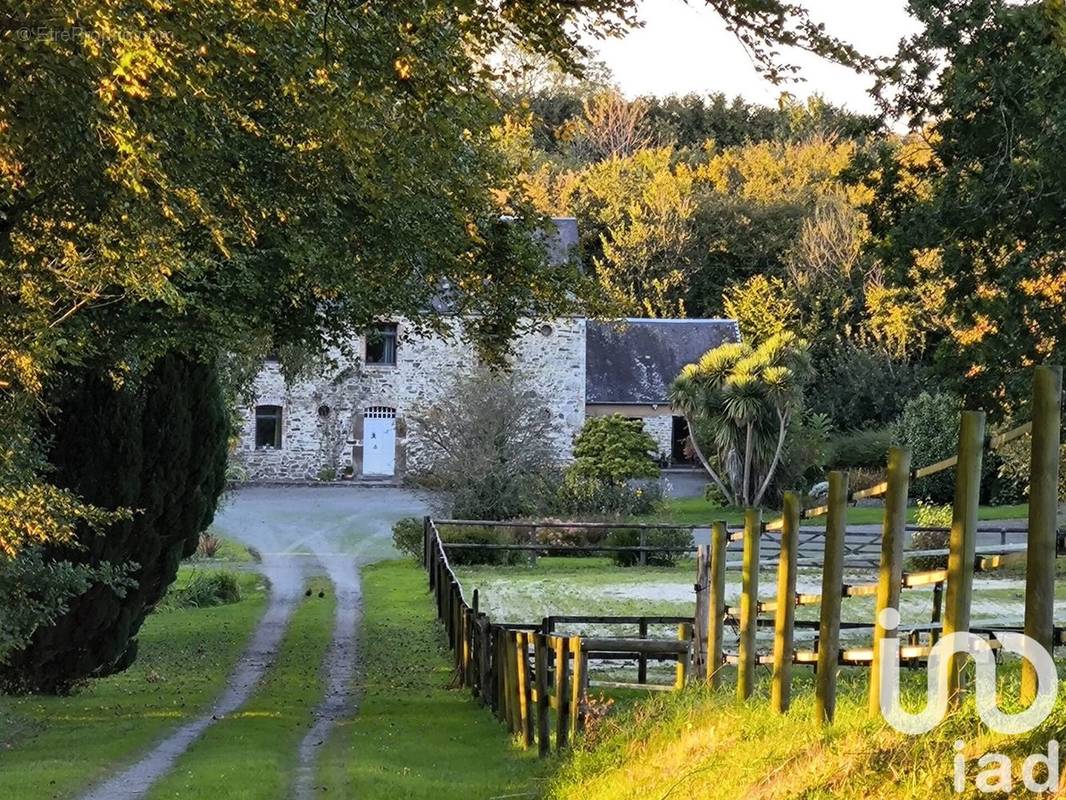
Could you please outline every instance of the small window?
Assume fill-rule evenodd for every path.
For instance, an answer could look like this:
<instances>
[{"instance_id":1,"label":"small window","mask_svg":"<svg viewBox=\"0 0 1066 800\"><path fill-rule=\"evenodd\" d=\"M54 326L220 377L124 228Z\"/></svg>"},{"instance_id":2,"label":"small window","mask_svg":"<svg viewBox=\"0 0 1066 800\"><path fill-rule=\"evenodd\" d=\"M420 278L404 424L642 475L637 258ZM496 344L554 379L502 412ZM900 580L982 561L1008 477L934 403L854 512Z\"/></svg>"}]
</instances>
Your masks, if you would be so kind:
<instances>
[{"instance_id":1,"label":"small window","mask_svg":"<svg viewBox=\"0 0 1066 800\"><path fill-rule=\"evenodd\" d=\"M280 449L282 441L282 407L265 405L256 407L255 449Z\"/></svg>"},{"instance_id":2,"label":"small window","mask_svg":"<svg viewBox=\"0 0 1066 800\"><path fill-rule=\"evenodd\" d=\"M368 333L366 339L366 348L365 363L380 365L395 365L397 354L397 325L394 323L378 324L374 330Z\"/></svg>"}]
</instances>

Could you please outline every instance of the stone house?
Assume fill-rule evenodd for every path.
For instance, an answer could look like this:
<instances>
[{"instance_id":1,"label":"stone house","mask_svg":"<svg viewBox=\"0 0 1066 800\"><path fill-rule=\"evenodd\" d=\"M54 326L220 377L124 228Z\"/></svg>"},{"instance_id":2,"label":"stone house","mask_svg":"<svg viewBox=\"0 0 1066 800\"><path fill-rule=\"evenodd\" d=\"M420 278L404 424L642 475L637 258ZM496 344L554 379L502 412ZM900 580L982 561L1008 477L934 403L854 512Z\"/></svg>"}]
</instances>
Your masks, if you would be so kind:
<instances>
[{"instance_id":1,"label":"stone house","mask_svg":"<svg viewBox=\"0 0 1066 800\"><path fill-rule=\"evenodd\" d=\"M356 356L329 372L287 383L277 363L266 362L253 383L254 402L245 409L236 454L253 481L286 481L401 478L408 470L420 466L421 446L407 419L413 409L429 406L477 357L462 336L462 319L449 319L451 336L419 337L405 319L386 320L352 344ZM568 317L541 324L518 338L513 362L537 385L555 422L553 444L562 462L570 457L573 440L588 416L616 413L643 420L665 460L683 457L684 422L673 415L667 397L668 386L683 366L719 344L740 338L736 323L730 320L660 320L632 319L607 322ZM577 241L574 220L558 220L561 242Z\"/></svg>"}]
</instances>

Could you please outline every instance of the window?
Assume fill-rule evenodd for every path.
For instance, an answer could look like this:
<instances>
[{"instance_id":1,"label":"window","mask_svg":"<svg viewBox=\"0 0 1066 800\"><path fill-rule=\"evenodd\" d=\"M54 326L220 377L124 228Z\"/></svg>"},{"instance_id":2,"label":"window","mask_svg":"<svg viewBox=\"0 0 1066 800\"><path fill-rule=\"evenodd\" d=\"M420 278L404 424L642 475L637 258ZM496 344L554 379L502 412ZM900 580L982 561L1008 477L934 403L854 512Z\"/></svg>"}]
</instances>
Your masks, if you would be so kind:
<instances>
[{"instance_id":1,"label":"window","mask_svg":"<svg viewBox=\"0 0 1066 800\"><path fill-rule=\"evenodd\" d=\"M397 325L394 323L378 324L374 330L368 333L366 339L366 346L365 363L380 365L395 365L397 353Z\"/></svg>"},{"instance_id":2,"label":"window","mask_svg":"<svg viewBox=\"0 0 1066 800\"><path fill-rule=\"evenodd\" d=\"M265 405L256 407L255 449L280 449L282 442L282 407Z\"/></svg>"}]
</instances>

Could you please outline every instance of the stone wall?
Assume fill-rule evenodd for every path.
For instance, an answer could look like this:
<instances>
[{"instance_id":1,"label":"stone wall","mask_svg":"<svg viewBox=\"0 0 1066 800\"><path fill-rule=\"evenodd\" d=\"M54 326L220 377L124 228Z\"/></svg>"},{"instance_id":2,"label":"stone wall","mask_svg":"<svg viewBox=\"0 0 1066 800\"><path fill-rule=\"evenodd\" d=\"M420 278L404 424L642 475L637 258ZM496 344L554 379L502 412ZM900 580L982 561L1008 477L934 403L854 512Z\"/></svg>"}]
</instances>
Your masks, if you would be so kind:
<instances>
[{"instance_id":1,"label":"stone wall","mask_svg":"<svg viewBox=\"0 0 1066 800\"><path fill-rule=\"evenodd\" d=\"M659 454L670 458L672 451L673 425L673 417L668 415L660 415L658 416L648 416L643 418L644 430L656 441Z\"/></svg>"},{"instance_id":2,"label":"stone wall","mask_svg":"<svg viewBox=\"0 0 1066 800\"><path fill-rule=\"evenodd\" d=\"M255 402L244 410L244 424L236 454L247 470L249 478L256 481L313 480L360 474L362 461L362 414L367 407L382 406L396 409L396 473L401 476L408 468L417 468L420 449L407 421L412 409L428 406L455 378L477 361L473 347L461 340L458 320L452 327L452 337L417 338L404 320L398 320L397 365L367 365L361 359L346 362L332 371L287 385L277 364L266 363L254 382ZM516 364L533 379L556 421L554 445L562 461L570 457L573 439L585 420L585 320L563 318L521 337L516 343ZM255 449L255 406L274 405L282 407L282 445L280 449ZM361 355L366 344L360 339L354 343L354 352Z\"/></svg>"}]
</instances>

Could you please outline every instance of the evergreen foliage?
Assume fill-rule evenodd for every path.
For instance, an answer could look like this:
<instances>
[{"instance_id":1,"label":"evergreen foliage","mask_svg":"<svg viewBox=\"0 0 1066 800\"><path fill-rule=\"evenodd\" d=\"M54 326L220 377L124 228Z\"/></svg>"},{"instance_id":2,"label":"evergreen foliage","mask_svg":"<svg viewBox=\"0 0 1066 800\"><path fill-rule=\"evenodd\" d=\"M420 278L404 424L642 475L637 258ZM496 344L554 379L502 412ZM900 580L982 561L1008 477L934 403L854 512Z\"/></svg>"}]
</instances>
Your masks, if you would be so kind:
<instances>
[{"instance_id":1,"label":"evergreen foliage","mask_svg":"<svg viewBox=\"0 0 1066 800\"><path fill-rule=\"evenodd\" d=\"M643 421L627 419L618 414L596 417L589 417L575 440L574 447L574 462L567 471L575 478L618 485L635 478L656 478L659 474L659 469L652 457L657 448L655 440L643 430Z\"/></svg>"},{"instance_id":2,"label":"evergreen foliage","mask_svg":"<svg viewBox=\"0 0 1066 800\"><path fill-rule=\"evenodd\" d=\"M125 669L136 657L138 629L175 578L180 560L195 553L200 533L210 522L223 487L228 429L227 416L214 369L179 355L165 356L141 382L118 387L93 369L68 373L62 400L54 418L53 441L49 456L56 485L74 491L96 507L134 509L132 517L98 530L82 524L76 531L76 545L47 548L47 559L97 569L106 564L128 569L132 584L121 591L105 582L94 582L85 592L67 600L68 610L49 626L37 628L28 645L14 652L0 671L0 685L8 689L63 693L79 680Z\"/></svg>"}]
</instances>

